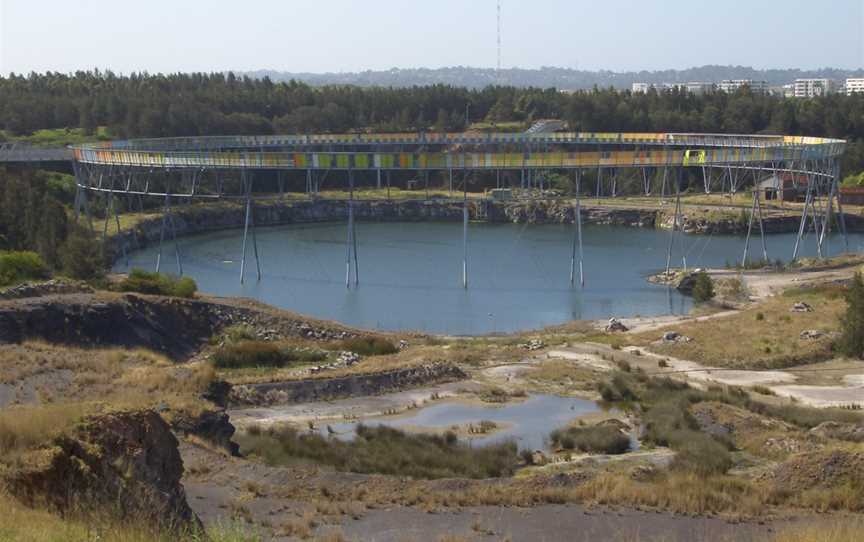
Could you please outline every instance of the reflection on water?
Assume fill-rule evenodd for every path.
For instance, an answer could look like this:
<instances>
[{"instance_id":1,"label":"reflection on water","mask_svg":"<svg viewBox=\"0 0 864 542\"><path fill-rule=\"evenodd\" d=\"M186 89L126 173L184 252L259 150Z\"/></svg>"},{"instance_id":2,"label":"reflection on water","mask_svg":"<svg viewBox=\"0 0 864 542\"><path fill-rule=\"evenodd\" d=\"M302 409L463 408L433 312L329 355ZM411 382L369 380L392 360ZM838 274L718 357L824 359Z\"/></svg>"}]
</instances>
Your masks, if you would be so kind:
<instances>
[{"instance_id":1,"label":"reflection on water","mask_svg":"<svg viewBox=\"0 0 864 542\"><path fill-rule=\"evenodd\" d=\"M453 223L358 223L360 285L358 289L345 290L345 224L297 225L259 229L257 236L264 280L256 283L254 262L247 266L246 285L239 285L242 231L233 230L181 239L184 272L197 280L201 291L219 295L251 297L304 314L368 328L466 334L515 331L562 323L569 320L684 313L690 309L690 300L665 287L648 284L644 277L663 268L670 234L666 231L606 226L591 226L584 228L586 288L573 288L568 284L573 227L569 225L471 225L469 229L469 289L461 288L462 225ZM684 254L690 266L719 266L740 260L744 239L736 236L695 236L683 236L683 243L676 243L673 261L678 266ZM771 235L768 242L770 257L789 258L795 238L792 234ZM154 269L156 247L131 254L131 266ZM174 272L174 250L169 244L163 251L163 271ZM815 251L812 234L801 253L811 256ZM861 234L850 237L852 250L861 248ZM750 243L754 256L760 252L758 238ZM829 247L836 252L842 245L836 237ZM122 261L115 270L127 270Z\"/></svg>"},{"instance_id":2,"label":"reflection on water","mask_svg":"<svg viewBox=\"0 0 864 542\"><path fill-rule=\"evenodd\" d=\"M548 448L547 440L551 432L566 425L575 418L599 410L597 404L591 401L552 395L539 394L529 396L526 400L497 406L469 404L457 402L440 402L397 417L375 418L361 421L367 425L384 425L396 428L409 426L444 431L454 425L478 424L484 420L493 421L503 428L491 434L470 439L473 445L481 446L509 440L515 441L520 449L540 450ZM353 438L357 422L333 424L329 426L339 438ZM324 426L321 434L328 434L329 430Z\"/></svg>"}]
</instances>

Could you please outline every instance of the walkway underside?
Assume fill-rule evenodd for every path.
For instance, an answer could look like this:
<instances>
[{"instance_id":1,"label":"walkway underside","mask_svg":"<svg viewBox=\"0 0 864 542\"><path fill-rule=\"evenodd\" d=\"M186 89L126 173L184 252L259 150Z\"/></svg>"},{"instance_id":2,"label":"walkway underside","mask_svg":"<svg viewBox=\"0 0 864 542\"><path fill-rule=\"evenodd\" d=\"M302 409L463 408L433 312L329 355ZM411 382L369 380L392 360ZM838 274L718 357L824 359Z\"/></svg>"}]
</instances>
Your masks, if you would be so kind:
<instances>
[{"instance_id":1,"label":"walkway underside","mask_svg":"<svg viewBox=\"0 0 864 542\"><path fill-rule=\"evenodd\" d=\"M240 199L246 204L241 266L241 283L245 276L248 236L256 259L258 280L262 277L255 236L254 201L283 194L288 181L296 183L299 175L305 179L305 193L316 194L324 182L347 192L346 287L359 284L358 257L353 204L358 175L364 186L391 187L391 173L415 175L414 188L429 187L430 173L439 176L451 196L460 191L463 204L463 236L462 285L468 287L468 186L473 176L494 174L496 188L517 188L518 197L545 197L551 179L568 179L575 215L570 275L571 283L583 284L581 199L585 196L613 198L621 194L619 182L625 175L638 178L639 193L645 196L675 197L674 221L665 263L669 272L674 245L683 228L681 192L691 184L694 172L707 194L717 190L734 194L749 184L753 197L742 260L746 265L752 229L758 226L762 242L762 259L768 260L761 201L770 190L773 195L790 190L802 193L804 204L793 259L797 258L808 221L816 231L818 255L822 256L823 242L834 224L846 235L838 187L839 159L845 149L845 141L814 137L693 134L540 133L536 134L375 134L178 138L103 142L73 147L77 184L76 213L86 212L90 225L90 201L100 196L106 209L103 236L113 214L119 234L120 222L115 198L144 198L162 198L164 208L156 270L160 268L162 244L169 233L174 239L178 269L183 269L171 209L172 199Z\"/></svg>"}]
</instances>

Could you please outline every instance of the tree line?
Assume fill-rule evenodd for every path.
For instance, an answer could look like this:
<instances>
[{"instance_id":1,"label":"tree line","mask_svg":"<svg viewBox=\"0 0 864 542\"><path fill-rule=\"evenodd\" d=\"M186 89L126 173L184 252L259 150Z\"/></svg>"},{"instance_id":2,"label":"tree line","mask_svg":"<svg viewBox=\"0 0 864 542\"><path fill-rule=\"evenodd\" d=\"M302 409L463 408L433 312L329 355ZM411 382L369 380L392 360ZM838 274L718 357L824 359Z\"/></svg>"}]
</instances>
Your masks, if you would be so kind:
<instances>
[{"instance_id":1,"label":"tree line","mask_svg":"<svg viewBox=\"0 0 864 542\"><path fill-rule=\"evenodd\" d=\"M101 243L88 229L71 219L70 211L74 197L74 181L70 176L51 172L28 169L19 170L0 168L0 253L7 251L35 251L50 269L63 272L74 278L88 279L101 274L105 261Z\"/></svg>"},{"instance_id":2,"label":"tree line","mask_svg":"<svg viewBox=\"0 0 864 542\"><path fill-rule=\"evenodd\" d=\"M640 93L599 88L571 93L550 89L495 86L473 89L442 85L390 88L337 85L316 87L295 81L281 82L220 73L159 74L135 73L127 76L97 71L70 74L50 73L0 77L0 124L9 136L22 136L39 129L78 128L91 135L100 126L106 127L111 138L241 134L302 133L368 131L453 131L477 121L529 123L542 117L566 120L574 131L656 131L808 135L847 139L850 143L842 169L848 174L864 170L864 95L834 95L809 99L795 99L751 93L747 88L733 94L718 92L697 95L680 90Z\"/></svg>"}]
</instances>

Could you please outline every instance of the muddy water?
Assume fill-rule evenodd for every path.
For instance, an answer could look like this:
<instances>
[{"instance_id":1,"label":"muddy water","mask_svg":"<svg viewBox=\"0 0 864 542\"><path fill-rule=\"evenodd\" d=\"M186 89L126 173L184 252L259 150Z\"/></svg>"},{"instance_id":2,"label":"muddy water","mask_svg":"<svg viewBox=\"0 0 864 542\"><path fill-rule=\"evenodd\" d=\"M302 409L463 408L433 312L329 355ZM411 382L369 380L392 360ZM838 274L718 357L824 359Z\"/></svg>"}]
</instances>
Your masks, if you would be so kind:
<instances>
[{"instance_id":1,"label":"muddy water","mask_svg":"<svg viewBox=\"0 0 864 542\"><path fill-rule=\"evenodd\" d=\"M381 425L396 428L406 428L444 432L453 426L478 425L482 421L493 421L499 428L487 435L475 436L469 439L473 446L481 446L513 440L522 449L539 450L548 448L548 437L551 432L565 426L574 419L600 410L596 402L579 399L542 394L528 396L525 400L498 405L480 404L457 401L441 401L398 416L376 417L359 421L370 426ZM358 422L345 422L322 427L323 432L335 431L337 437L349 439L353 437Z\"/></svg>"}]
</instances>

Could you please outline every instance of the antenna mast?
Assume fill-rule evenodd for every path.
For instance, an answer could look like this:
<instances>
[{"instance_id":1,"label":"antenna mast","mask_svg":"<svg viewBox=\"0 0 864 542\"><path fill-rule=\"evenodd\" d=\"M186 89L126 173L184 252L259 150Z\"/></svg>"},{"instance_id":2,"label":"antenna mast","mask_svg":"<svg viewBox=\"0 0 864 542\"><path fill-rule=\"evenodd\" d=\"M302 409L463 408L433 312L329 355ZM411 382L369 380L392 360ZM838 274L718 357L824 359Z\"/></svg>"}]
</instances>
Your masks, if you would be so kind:
<instances>
[{"instance_id":1,"label":"antenna mast","mask_svg":"<svg viewBox=\"0 0 864 542\"><path fill-rule=\"evenodd\" d=\"M501 82L501 76L500 74L502 61L501 33L502 29L501 20L501 0L497 0L497 61L496 74L499 85Z\"/></svg>"}]
</instances>

